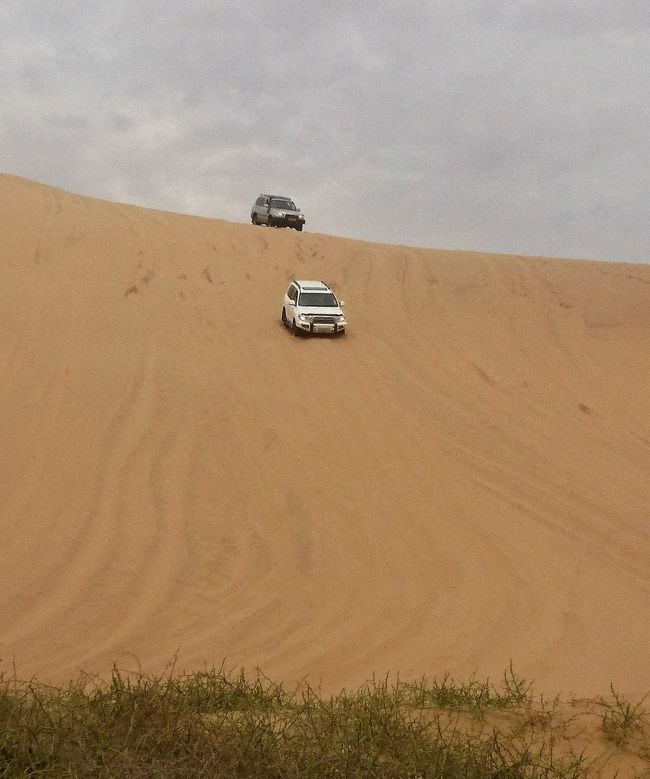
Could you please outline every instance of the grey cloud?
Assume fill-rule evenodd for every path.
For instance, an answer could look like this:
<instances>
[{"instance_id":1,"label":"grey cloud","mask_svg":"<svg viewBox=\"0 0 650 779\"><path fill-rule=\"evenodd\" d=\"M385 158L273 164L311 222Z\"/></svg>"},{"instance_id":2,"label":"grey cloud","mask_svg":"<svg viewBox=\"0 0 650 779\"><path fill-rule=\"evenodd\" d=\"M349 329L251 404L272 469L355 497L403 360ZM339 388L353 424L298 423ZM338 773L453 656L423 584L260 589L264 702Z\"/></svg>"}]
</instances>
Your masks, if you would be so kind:
<instances>
[{"instance_id":1,"label":"grey cloud","mask_svg":"<svg viewBox=\"0 0 650 779\"><path fill-rule=\"evenodd\" d=\"M535 0L525 0L524 2L512 3L510 9L511 16L518 25L549 33L572 37L605 33L609 35L616 32L629 31L635 33L641 28L650 28L650 13L646 0L592 0L592 2L580 2L568 3L563 0L546 0L542 3Z\"/></svg>"},{"instance_id":2,"label":"grey cloud","mask_svg":"<svg viewBox=\"0 0 650 779\"><path fill-rule=\"evenodd\" d=\"M256 6L193 0L179 7L159 2L14 3L0 11L5 33L0 58L2 99L0 169L90 194L169 209L246 221L253 197L266 189L292 194L308 215L308 229L391 243L635 260L647 259L649 232L644 215L650 206L648 171L650 34L645 4L634 2L489 2L481 0L437 4L346 2L296 4L287 16L278 5Z\"/></svg>"}]
</instances>

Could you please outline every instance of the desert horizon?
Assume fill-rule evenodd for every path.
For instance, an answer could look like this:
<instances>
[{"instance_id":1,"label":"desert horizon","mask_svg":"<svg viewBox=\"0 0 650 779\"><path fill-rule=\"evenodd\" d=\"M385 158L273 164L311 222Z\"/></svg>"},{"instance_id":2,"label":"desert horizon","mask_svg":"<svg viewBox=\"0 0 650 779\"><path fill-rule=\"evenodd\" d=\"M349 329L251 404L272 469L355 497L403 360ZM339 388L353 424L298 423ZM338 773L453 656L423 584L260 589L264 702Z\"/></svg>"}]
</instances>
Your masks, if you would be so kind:
<instances>
[{"instance_id":1,"label":"desert horizon","mask_svg":"<svg viewBox=\"0 0 650 779\"><path fill-rule=\"evenodd\" d=\"M635 696L650 691L650 529L650 423L647 412L650 365L650 266L388 246L317 234L280 230L147 209L78 195L4 173L0 178L2 248L1 282L0 521L4 537L0 584L0 660L21 676L61 682L83 671L106 674L114 663L160 673L174 660L186 670L215 666L255 668L289 684L305 678L329 691L357 685L375 674L498 678L510 663L541 691L596 695L615 687ZM291 278L323 278L345 300L350 329L343 338L292 338L278 321L282 296Z\"/></svg>"}]
</instances>

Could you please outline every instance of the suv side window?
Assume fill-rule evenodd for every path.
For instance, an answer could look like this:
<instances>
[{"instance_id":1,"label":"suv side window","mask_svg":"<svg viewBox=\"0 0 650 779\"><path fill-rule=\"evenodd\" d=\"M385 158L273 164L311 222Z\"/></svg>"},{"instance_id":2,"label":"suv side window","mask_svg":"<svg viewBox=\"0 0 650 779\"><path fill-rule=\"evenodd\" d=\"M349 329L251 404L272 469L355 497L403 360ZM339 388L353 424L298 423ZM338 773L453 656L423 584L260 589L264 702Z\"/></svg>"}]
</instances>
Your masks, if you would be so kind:
<instances>
[{"instance_id":1,"label":"suv side window","mask_svg":"<svg viewBox=\"0 0 650 779\"><path fill-rule=\"evenodd\" d=\"M297 299L298 293L296 287L292 284L289 289L288 291L288 295L289 299L295 302Z\"/></svg>"},{"instance_id":2,"label":"suv side window","mask_svg":"<svg viewBox=\"0 0 650 779\"><path fill-rule=\"evenodd\" d=\"M259 206L263 206L264 204L265 198L261 197L259 197L256 202L256 205Z\"/></svg>"}]
</instances>

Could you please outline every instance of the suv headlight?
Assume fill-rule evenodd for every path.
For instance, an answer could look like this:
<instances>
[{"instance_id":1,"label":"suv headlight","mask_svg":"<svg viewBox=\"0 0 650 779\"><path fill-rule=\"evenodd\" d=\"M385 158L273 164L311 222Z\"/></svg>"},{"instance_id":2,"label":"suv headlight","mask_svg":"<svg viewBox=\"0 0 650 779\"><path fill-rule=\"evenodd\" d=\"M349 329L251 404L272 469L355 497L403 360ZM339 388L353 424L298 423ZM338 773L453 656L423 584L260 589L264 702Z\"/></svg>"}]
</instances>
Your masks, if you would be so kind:
<instances>
[{"instance_id":1,"label":"suv headlight","mask_svg":"<svg viewBox=\"0 0 650 779\"><path fill-rule=\"evenodd\" d=\"M298 316L299 320L304 321L309 321L310 319L310 315L301 313Z\"/></svg>"},{"instance_id":2,"label":"suv headlight","mask_svg":"<svg viewBox=\"0 0 650 779\"><path fill-rule=\"evenodd\" d=\"M345 316L343 314L339 314L338 316L337 314L337 321L340 322L344 321L345 320Z\"/></svg>"}]
</instances>

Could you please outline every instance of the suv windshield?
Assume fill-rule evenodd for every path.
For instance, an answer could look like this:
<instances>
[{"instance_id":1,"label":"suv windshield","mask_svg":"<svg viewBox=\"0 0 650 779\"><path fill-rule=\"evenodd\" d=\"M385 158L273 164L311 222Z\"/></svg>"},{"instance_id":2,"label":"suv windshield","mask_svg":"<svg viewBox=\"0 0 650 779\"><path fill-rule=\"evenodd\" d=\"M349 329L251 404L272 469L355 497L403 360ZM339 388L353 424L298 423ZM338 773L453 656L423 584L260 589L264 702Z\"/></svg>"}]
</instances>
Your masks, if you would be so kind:
<instances>
[{"instance_id":1,"label":"suv windshield","mask_svg":"<svg viewBox=\"0 0 650 779\"><path fill-rule=\"evenodd\" d=\"M281 208L289 210L298 210L293 202L289 200L271 199L268 205L272 208Z\"/></svg>"},{"instance_id":2,"label":"suv windshield","mask_svg":"<svg viewBox=\"0 0 650 779\"><path fill-rule=\"evenodd\" d=\"M338 304L336 298L333 293L327 292L317 293L311 292L309 293L301 293L299 297L299 305L309 307L336 307Z\"/></svg>"}]
</instances>

